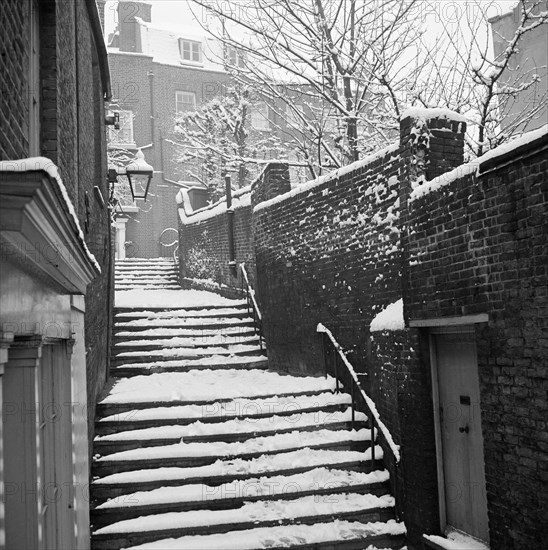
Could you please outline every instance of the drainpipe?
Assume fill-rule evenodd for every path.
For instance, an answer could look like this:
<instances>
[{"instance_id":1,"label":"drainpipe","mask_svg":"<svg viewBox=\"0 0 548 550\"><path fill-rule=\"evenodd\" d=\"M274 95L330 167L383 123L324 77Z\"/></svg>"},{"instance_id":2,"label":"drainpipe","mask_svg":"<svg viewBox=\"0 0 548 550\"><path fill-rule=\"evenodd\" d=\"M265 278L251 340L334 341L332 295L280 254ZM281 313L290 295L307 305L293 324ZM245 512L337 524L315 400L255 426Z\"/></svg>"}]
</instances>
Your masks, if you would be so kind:
<instances>
[{"instance_id":1,"label":"drainpipe","mask_svg":"<svg viewBox=\"0 0 548 550\"><path fill-rule=\"evenodd\" d=\"M155 118L154 105L153 92L154 88L153 84L154 74L151 70L146 74L149 78L150 90L150 109L151 131L151 141L154 147L155 133Z\"/></svg>"},{"instance_id":2,"label":"drainpipe","mask_svg":"<svg viewBox=\"0 0 548 550\"><path fill-rule=\"evenodd\" d=\"M236 267L235 255L234 234L234 212L232 208L232 198L231 179L230 175L225 175L225 186L226 192L227 212L228 234L229 262L230 274L235 277L237 276Z\"/></svg>"}]
</instances>

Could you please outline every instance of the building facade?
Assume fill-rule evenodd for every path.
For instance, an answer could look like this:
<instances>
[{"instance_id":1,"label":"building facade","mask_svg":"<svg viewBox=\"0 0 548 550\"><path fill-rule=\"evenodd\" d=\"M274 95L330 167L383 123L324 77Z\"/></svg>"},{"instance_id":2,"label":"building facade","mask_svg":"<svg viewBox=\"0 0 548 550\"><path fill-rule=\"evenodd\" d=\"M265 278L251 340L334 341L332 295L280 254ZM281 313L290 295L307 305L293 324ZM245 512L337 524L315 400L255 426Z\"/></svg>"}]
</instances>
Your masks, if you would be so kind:
<instances>
[{"instance_id":1,"label":"building facade","mask_svg":"<svg viewBox=\"0 0 548 550\"><path fill-rule=\"evenodd\" d=\"M548 123L548 25L546 22L525 33L517 42L518 51L512 56L508 69L502 73L501 84L505 86L515 86L521 83L536 80L530 87L517 93L516 96L502 106L501 123L503 130L517 128L518 131L531 131ZM490 19L492 33L495 58L500 58L508 47L516 32L520 26L523 13L523 6L520 1L511 11ZM528 0L526 3L527 9L531 9L534 17L548 10L548 1ZM527 27L536 23L533 17L526 23Z\"/></svg>"},{"instance_id":2,"label":"building facade","mask_svg":"<svg viewBox=\"0 0 548 550\"><path fill-rule=\"evenodd\" d=\"M105 101L110 98L109 72L98 12L94 0L59 1L9 0L0 6L0 83L0 247L0 396L2 407L0 446L0 549L89 548L89 463L95 403L107 377L112 287L110 214L108 205L109 191L106 176Z\"/></svg>"},{"instance_id":3,"label":"building facade","mask_svg":"<svg viewBox=\"0 0 548 550\"><path fill-rule=\"evenodd\" d=\"M236 65L239 61L238 52L224 46L204 33L198 22L189 20L172 27L156 25L153 18L153 3L120 0L117 4L117 26L115 32L106 38L113 85L112 111L117 113L120 119L119 129L111 128L109 132L109 149L114 155L123 150L129 159L140 147L154 170L148 201L125 201L118 210L116 222L117 234L117 257L145 257L172 256L176 247L164 245L176 240L177 218L176 195L183 188L195 188L191 195L196 206L205 206L209 197L198 177L206 171L199 161L181 162L183 151L180 138L175 131L176 115L197 110L200 105L226 93L234 82L227 69L227 64ZM256 98L249 113L248 137L256 143L267 143L270 136L274 136L273 142L288 143L294 130L287 122L288 115L280 101L274 102ZM261 145L263 156L275 157L279 152L268 145Z\"/></svg>"}]
</instances>

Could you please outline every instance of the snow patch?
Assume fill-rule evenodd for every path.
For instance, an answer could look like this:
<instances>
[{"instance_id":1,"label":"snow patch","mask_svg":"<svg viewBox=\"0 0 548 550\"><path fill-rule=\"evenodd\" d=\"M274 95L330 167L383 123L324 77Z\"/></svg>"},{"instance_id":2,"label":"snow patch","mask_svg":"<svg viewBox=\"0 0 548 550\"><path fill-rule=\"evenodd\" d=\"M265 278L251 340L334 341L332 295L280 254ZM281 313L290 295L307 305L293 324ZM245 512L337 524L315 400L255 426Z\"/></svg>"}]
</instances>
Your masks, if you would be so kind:
<instances>
[{"instance_id":1,"label":"snow patch","mask_svg":"<svg viewBox=\"0 0 548 550\"><path fill-rule=\"evenodd\" d=\"M378 332L387 330L390 331L403 330L405 326L403 314L403 299L399 299L399 300L388 305L385 309L378 313L372 321L370 327L370 332Z\"/></svg>"},{"instance_id":2,"label":"snow patch","mask_svg":"<svg viewBox=\"0 0 548 550\"><path fill-rule=\"evenodd\" d=\"M436 118L452 120L460 122L468 122L467 118L461 114L446 108L429 108L413 107L405 110L401 116L401 121L409 117L423 121L425 121Z\"/></svg>"},{"instance_id":3,"label":"snow patch","mask_svg":"<svg viewBox=\"0 0 548 550\"><path fill-rule=\"evenodd\" d=\"M137 307L164 307L168 308L173 307L206 306L236 306L241 304L243 300L232 300L211 292L195 290L171 290L167 289L155 290L147 290L133 289L135 290L116 291L115 296L115 303L116 307L136 308Z\"/></svg>"}]
</instances>

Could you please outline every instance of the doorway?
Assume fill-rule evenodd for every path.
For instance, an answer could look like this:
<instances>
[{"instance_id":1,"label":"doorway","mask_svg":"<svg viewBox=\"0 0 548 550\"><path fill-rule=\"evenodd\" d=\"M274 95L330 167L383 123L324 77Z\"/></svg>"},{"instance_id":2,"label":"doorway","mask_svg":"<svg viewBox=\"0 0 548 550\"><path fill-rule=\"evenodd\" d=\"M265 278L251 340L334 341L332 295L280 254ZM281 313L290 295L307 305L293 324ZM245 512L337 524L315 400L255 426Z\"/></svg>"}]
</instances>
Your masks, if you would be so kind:
<instances>
[{"instance_id":1,"label":"doorway","mask_svg":"<svg viewBox=\"0 0 548 550\"><path fill-rule=\"evenodd\" d=\"M432 370L440 500L442 531L459 530L488 543L489 538L480 398L476 343L473 325L450 327L441 327L431 330Z\"/></svg>"}]
</instances>

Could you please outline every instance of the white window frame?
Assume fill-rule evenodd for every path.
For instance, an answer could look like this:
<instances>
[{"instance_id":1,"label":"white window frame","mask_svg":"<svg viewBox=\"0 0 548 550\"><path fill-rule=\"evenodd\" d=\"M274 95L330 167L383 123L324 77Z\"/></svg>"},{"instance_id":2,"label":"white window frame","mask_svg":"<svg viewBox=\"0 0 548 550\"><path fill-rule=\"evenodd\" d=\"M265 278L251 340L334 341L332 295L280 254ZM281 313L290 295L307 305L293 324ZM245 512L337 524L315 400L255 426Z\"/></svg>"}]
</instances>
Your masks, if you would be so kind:
<instances>
[{"instance_id":1,"label":"white window frame","mask_svg":"<svg viewBox=\"0 0 548 550\"><path fill-rule=\"evenodd\" d=\"M181 38L179 40L179 49L181 60L185 63L202 64L202 43L198 41Z\"/></svg>"},{"instance_id":2,"label":"white window frame","mask_svg":"<svg viewBox=\"0 0 548 550\"><path fill-rule=\"evenodd\" d=\"M270 130L269 106L265 103L262 102L252 107L251 114L251 125L253 129L261 131L266 131Z\"/></svg>"},{"instance_id":3,"label":"white window frame","mask_svg":"<svg viewBox=\"0 0 548 550\"><path fill-rule=\"evenodd\" d=\"M245 64L243 52L242 52L233 46L227 46L226 53L226 61L229 67L239 67L241 68L245 67Z\"/></svg>"},{"instance_id":4,"label":"white window frame","mask_svg":"<svg viewBox=\"0 0 548 550\"><path fill-rule=\"evenodd\" d=\"M180 114L188 112L192 112L196 110L196 95L194 92L184 91L179 90L175 92L175 108L176 114ZM185 99L191 99L191 101L185 101ZM187 107L191 105L191 108Z\"/></svg>"},{"instance_id":5,"label":"white window frame","mask_svg":"<svg viewBox=\"0 0 548 550\"><path fill-rule=\"evenodd\" d=\"M119 123L120 127L117 131L113 126L108 126L109 138L109 144L116 145L131 146L135 146L133 122L134 122L134 115L132 110L117 110L119 117Z\"/></svg>"}]
</instances>

